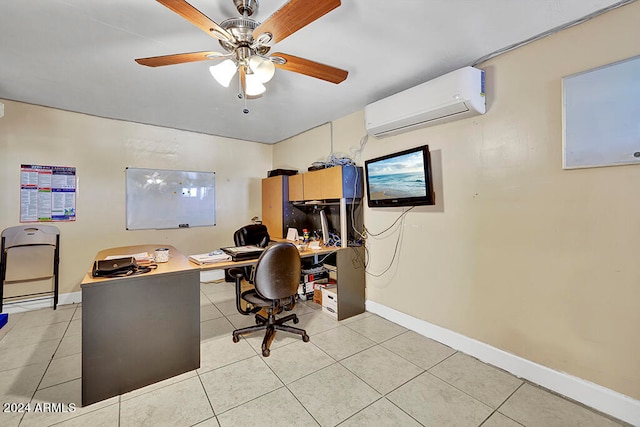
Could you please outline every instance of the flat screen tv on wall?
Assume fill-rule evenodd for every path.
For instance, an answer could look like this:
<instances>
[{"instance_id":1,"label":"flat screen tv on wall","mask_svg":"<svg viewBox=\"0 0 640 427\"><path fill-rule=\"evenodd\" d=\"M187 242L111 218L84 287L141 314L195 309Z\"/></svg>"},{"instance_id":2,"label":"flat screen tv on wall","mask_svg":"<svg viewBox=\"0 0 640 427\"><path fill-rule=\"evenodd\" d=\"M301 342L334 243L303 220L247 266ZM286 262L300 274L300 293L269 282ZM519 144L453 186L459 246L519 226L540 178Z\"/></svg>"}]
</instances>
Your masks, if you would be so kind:
<instances>
[{"instance_id":1,"label":"flat screen tv on wall","mask_svg":"<svg viewBox=\"0 0 640 427\"><path fill-rule=\"evenodd\" d=\"M365 161L366 188L369 207L385 207L404 206L435 205L435 200L432 187L430 153L427 145L425 145Z\"/></svg>"}]
</instances>

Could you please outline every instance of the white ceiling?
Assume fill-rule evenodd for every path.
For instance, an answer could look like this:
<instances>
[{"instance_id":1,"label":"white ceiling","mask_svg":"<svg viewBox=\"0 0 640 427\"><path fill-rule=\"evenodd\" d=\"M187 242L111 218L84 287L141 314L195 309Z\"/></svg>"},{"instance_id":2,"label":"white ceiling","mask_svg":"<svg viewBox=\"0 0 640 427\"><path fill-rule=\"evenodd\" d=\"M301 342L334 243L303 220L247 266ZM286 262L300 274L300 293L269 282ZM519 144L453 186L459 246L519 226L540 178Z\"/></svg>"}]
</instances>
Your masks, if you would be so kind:
<instances>
[{"instance_id":1,"label":"white ceiling","mask_svg":"<svg viewBox=\"0 0 640 427\"><path fill-rule=\"evenodd\" d=\"M367 104L461 67L475 63L479 58L626 1L610 0L344 0L341 6L275 45L271 52L283 52L348 70L348 79L338 85L280 69L268 84L266 94L260 99L247 101L248 115L243 114L244 102L237 97L237 84L224 89L209 74L208 67L218 62L209 61L151 68L134 63L135 58L205 50L222 51L219 42L154 0L5 0L0 3L0 98L25 102L104 117L156 125L257 142L274 143L361 109ZM191 0L191 4L217 23L237 14L232 0ZM262 22L284 4L287 0L261 0L260 8L253 18Z\"/></svg>"}]
</instances>

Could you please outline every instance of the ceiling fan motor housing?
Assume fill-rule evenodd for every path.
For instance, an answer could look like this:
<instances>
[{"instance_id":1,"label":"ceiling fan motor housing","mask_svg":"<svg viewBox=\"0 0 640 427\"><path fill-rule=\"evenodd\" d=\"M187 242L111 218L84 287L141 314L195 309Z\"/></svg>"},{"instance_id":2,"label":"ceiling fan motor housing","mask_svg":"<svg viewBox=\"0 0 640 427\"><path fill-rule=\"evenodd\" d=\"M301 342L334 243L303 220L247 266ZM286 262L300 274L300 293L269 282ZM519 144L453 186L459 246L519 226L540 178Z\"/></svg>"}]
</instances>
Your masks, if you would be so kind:
<instances>
[{"instance_id":1,"label":"ceiling fan motor housing","mask_svg":"<svg viewBox=\"0 0 640 427\"><path fill-rule=\"evenodd\" d=\"M250 16L258 10L259 4L258 0L234 0L234 3L239 13L244 16L246 12L246 16Z\"/></svg>"},{"instance_id":2,"label":"ceiling fan motor housing","mask_svg":"<svg viewBox=\"0 0 640 427\"><path fill-rule=\"evenodd\" d=\"M236 18L230 18L222 22L220 26L232 34L236 40L237 46L234 45L223 40L219 40L220 45L228 52L234 52L238 46L241 47L250 47L260 54L263 55L269 51L270 47L259 43L255 47L253 35L253 30L258 27L260 23L250 18L238 17Z\"/></svg>"}]
</instances>

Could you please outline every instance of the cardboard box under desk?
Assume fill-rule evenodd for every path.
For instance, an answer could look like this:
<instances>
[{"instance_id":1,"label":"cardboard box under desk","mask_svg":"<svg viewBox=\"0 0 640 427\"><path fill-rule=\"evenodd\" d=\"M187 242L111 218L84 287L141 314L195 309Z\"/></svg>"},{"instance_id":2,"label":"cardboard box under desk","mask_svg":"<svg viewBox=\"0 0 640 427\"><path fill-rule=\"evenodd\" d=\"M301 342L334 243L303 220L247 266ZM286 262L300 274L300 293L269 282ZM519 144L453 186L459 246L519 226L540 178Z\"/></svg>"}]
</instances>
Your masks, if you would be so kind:
<instances>
[{"instance_id":1,"label":"cardboard box under desk","mask_svg":"<svg viewBox=\"0 0 640 427\"><path fill-rule=\"evenodd\" d=\"M335 288L336 288L336 284L335 280L327 279L329 280L325 283L320 283L316 282L314 285L314 290L313 301L319 305L323 305L323 291L326 287Z\"/></svg>"},{"instance_id":2,"label":"cardboard box under desk","mask_svg":"<svg viewBox=\"0 0 640 427\"><path fill-rule=\"evenodd\" d=\"M313 299L314 302L320 305L322 305L322 289L320 288L314 290Z\"/></svg>"}]
</instances>

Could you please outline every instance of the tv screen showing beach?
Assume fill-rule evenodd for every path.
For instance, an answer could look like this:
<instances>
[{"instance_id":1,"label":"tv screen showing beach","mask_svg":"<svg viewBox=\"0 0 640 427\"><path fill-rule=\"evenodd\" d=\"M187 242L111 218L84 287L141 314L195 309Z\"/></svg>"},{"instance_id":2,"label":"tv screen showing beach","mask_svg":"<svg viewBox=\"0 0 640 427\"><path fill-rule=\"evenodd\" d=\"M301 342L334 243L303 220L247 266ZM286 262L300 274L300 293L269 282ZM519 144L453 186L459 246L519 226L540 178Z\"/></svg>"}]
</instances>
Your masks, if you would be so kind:
<instances>
[{"instance_id":1,"label":"tv screen showing beach","mask_svg":"<svg viewBox=\"0 0 640 427\"><path fill-rule=\"evenodd\" d=\"M414 152L369 163L367 169L369 189L369 196L371 200L378 200L402 198L423 197L427 196L427 187L425 181L425 169L423 151Z\"/></svg>"}]
</instances>

